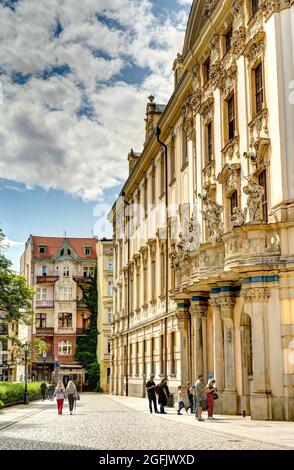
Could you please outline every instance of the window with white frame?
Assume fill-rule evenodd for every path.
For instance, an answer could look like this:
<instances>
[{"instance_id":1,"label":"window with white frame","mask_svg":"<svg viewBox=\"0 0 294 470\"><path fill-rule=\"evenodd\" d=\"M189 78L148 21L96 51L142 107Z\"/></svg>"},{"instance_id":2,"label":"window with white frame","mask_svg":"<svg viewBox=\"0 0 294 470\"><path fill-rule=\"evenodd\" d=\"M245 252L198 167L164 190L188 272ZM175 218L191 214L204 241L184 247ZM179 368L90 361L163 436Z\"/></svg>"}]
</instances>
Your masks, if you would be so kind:
<instances>
[{"instance_id":1,"label":"window with white frame","mask_svg":"<svg viewBox=\"0 0 294 470\"><path fill-rule=\"evenodd\" d=\"M88 266L83 268L83 277L87 278L92 277L94 277L94 267Z\"/></svg>"},{"instance_id":2,"label":"window with white frame","mask_svg":"<svg viewBox=\"0 0 294 470\"><path fill-rule=\"evenodd\" d=\"M65 267L64 265L63 272L63 276L65 277L69 277L70 275L70 270L68 265L66 265Z\"/></svg>"},{"instance_id":3,"label":"window with white frame","mask_svg":"<svg viewBox=\"0 0 294 470\"><path fill-rule=\"evenodd\" d=\"M37 288L36 291L36 300L38 301L42 301L47 300L47 288Z\"/></svg>"},{"instance_id":4,"label":"window with white frame","mask_svg":"<svg viewBox=\"0 0 294 470\"><path fill-rule=\"evenodd\" d=\"M86 247L88 246L84 247L84 254L87 256L91 255L92 251L91 247Z\"/></svg>"},{"instance_id":5,"label":"window with white frame","mask_svg":"<svg viewBox=\"0 0 294 470\"><path fill-rule=\"evenodd\" d=\"M113 271L113 259L114 258L110 257L108 259L108 270Z\"/></svg>"},{"instance_id":6,"label":"window with white frame","mask_svg":"<svg viewBox=\"0 0 294 470\"><path fill-rule=\"evenodd\" d=\"M58 354L66 356L67 355L71 355L72 353L72 342L70 341L62 341L58 343Z\"/></svg>"},{"instance_id":7,"label":"window with white frame","mask_svg":"<svg viewBox=\"0 0 294 470\"><path fill-rule=\"evenodd\" d=\"M108 296L112 296L113 294L113 282L114 281L110 280L108 282Z\"/></svg>"},{"instance_id":8,"label":"window with white frame","mask_svg":"<svg viewBox=\"0 0 294 470\"><path fill-rule=\"evenodd\" d=\"M68 287L63 287L59 289L59 300L65 301L69 301L72 300L72 288Z\"/></svg>"},{"instance_id":9,"label":"window with white frame","mask_svg":"<svg viewBox=\"0 0 294 470\"><path fill-rule=\"evenodd\" d=\"M110 325L112 322L112 308L110 307L108 307L107 312L107 320Z\"/></svg>"}]
</instances>

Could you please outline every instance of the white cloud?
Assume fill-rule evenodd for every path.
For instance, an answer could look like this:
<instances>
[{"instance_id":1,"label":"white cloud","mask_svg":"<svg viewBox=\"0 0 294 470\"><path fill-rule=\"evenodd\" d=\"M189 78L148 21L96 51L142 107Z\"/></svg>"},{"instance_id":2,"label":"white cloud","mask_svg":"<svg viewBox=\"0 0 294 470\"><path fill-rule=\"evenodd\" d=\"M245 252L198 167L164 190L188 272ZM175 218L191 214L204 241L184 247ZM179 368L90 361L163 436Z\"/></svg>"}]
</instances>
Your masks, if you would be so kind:
<instances>
[{"instance_id":1,"label":"white cloud","mask_svg":"<svg viewBox=\"0 0 294 470\"><path fill-rule=\"evenodd\" d=\"M101 198L105 189L115 185L127 177L126 155L131 147L141 150L144 138L144 116L147 97L151 92L159 102L166 102L171 94L173 81L171 66L176 53L181 50L186 19L186 11L171 14L163 20L154 16L151 2L147 0L67 0L61 2L56 0L19 0L16 13L0 5L0 68L5 72L0 78L3 85L3 103L0 107L0 136L1 142L0 177L25 183L29 187L39 186L59 189L87 200ZM139 84L129 84L123 81L124 74L133 66L146 67L149 71ZM30 75L30 79L23 84L13 81L15 72ZM64 75L49 74L53 67L62 67L66 65L68 69ZM54 35L57 19L63 28L58 37ZM47 81L42 76L46 69L48 74Z\"/></svg>"},{"instance_id":2,"label":"white cloud","mask_svg":"<svg viewBox=\"0 0 294 470\"><path fill-rule=\"evenodd\" d=\"M1 248L11 248L23 246L25 242L19 242L13 241L5 237L1 242Z\"/></svg>"}]
</instances>

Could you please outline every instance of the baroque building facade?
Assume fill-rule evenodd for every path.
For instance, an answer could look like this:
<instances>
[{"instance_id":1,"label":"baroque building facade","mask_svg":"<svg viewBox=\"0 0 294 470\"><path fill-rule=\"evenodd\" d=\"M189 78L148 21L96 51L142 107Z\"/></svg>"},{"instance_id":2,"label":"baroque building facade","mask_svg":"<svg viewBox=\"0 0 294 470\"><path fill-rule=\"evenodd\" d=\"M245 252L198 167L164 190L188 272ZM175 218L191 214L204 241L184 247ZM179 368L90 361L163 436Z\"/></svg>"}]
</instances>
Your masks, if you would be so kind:
<instances>
[{"instance_id":1,"label":"baroque building facade","mask_svg":"<svg viewBox=\"0 0 294 470\"><path fill-rule=\"evenodd\" d=\"M30 375L32 380L54 380L58 377L63 379L66 384L70 378L82 384L87 381L87 372L77 361L75 357L77 337L85 335L89 322L90 312L83 299L84 288L88 286L93 280L97 261L96 254L96 238L65 238L30 236L25 246L25 250L21 258L20 273L25 276L30 286L34 287L35 291L33 302L35 315L34 323L29 332L29 340L39 339L46 343L46 356L35 354L32 360Z\"/></svg>"},{"instance_id":2,"label":"baroque building facade","mask_svg":"<svg viewBox=\"0 0 294 470\"><path fill-rule=\"evenodd\" d=\"M97 241L97 280L98 302L97 331L98 329L97 354L97 358L100 369L100 388L105 392L109 392L110 386L111 364L111 337L112 329L113 307L113 240L104 238Z\"/></svg>"},{"instance_id":3,"label":"baroque building facade","mask_svg":"<svg viewBox=\"0 0 294 470\"><path fill-rule=\"evenodd\" d=\"M144 396L146 376L154 372L157 380L167 375L171 389L194 379L202 372L205 378L215 377L219 393L216 411L226 414L239 414L244 410L255 419L294 420L294 414L294 250L294 98L294 43L293 34L294 0L216 0L204 1L194 0L189 17L183 50L174 63L175 90L167 106L156 105L150 96L146 114L146 138L142 153L131 151L129 155L130 175L111 213L114 230L114 275L115 291L112 345L111 393ZM160 139L167 147L167 159L152 130L157 125L161 129ZM161 216L168 205L168 217Z\"/></svg>"}]
</instances>

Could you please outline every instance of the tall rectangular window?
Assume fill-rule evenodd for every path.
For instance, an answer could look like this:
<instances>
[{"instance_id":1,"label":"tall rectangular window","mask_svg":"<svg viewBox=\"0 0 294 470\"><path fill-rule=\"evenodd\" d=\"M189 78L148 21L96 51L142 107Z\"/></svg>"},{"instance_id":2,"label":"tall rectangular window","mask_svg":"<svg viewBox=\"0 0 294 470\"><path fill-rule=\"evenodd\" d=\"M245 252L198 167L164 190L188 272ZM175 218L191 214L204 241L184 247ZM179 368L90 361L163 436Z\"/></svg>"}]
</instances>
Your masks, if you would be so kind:
<instances>
[{"instance_id":1,"label":"tall rectangular window","mask_svg":"<svg viewBox=\"0 0 294 470\"><path fill-rule=\"evenodd\" d=\"M155 204L156 200L156 176L155 167L153 167L151 175L151 196L152 204Z\"/></svg>"},{"instance_id":2,"label":"tall rectangular window","mask_svg":"<svg viewBox=\"0 0 294 470\"><path fill-rule=\"evenodd\" d=\"M161 375L164 374L164 342L164 335L161 335L160 338L160 373Z\"/></svg>"},{"instance_id":3,"label":"tall rectangular window","mask_svg":"<svg viewBox=\"0 0 294 470\"><path fill-rule=\"evenodd\" d=\"M204 84L205 84L209 81L210 77L211 64L210 55L206 60L204 64L203 65L203 76Z\"/></svg>"},{"instance_id":4,"label":"tall rectangular window","mask_svg":"<svg viewBox=\"0 0 294 470\"><path fill-rule=\"evenodd\" d=\"M113 294L113 282L114 281L110 280L108 282L108 290L107 292L108 296L112 296Z\"/></svg>"},{"instance_id":5,"label":"tall rectangular window","mask_svg":"<svg viewBox=\"0 0 294 470\"><path fill-rule=\"evenodd\" d=\"M123 360L124 364L124 375L127 375L127 368L128 366L127 361L128 363L127 358L127 347L128 346L124 345L124 357L123 355L124 362Z\"/></svg>"},{"instance_id":6,"label":"tall rectangular window","mask_svg":"<svg viewBox=\"0 0 294 470\"><path fill-rule=\"evenodd\" d=\"M36 291L36 300L38 301L42 301L47 300L47 289L45 288L37 288Z\"/></svg>"},{"instance_id":7,"label":"tall rectangular window","mask_svg":"<svg viewBox=\"0 0 294 470\"><path fill-rule=\"evenodd\" d=\"M232 26L227 32L225 36L225 52L227 52L231 49L232 45L232 43L233 31Z\"/></svg>"},{"instance_id":8,"label":"tall rectangular window","mask_svg":"<svg viewBox=\"0 0 294 470\"><path fill-rule=\"evenodd\" d=\"M166 282L166 256L165 249L165 245L163 242L161 249L160 257L161 265L161 294L165 294Z\"/></svg>"},{"instance_id":9,"label":"tall rectangular window","mask_svg":"<svg viewBox=\"0 0 294 470\"><path fill-rule=\"evenodd\" d=\"M175 140L174 136L172 136L169 148L170 164L170 181L172 181L175 177Z\"/></svg>"},{"instance_id":10,"label":"tall rectangular window","mask_svg":"<svg viewBox=\"0 0 294 470\"><path fill-rule=\"evenodd\" d=\"M267 179L266 170L265 170L261 172L259 176L259 182L260 186L262 186L264 190L264 193L262 199L262 208L263 218L263 222L266 223L268 222L268 208L267 189Z\"/></svg>"},{"instance_id":11,"label":"tall rectangular window","mask_svg":"<svg viewBox=\"0 0 294 470\"><path fill-rule=\"evenodd\" d=\"M136 359L135 366L135 374L138 375L139 375L139 342L137 342L136 345L136 356L135 361Z\"/></svg>"},{"instance_id":12,"label":"tall rectangular window","mask_svg":"<svg viewBox=\"0 0 294 470\"><path fill-rule=\"evenodd\" d=\"M227 101L228 122L228 127L227 131L228 135L228 140L230 140L234 138L235 136L235 108L234 93Z\"/></svg>"},{"instance_id":13,"label":"tall rectangular window","mask_svg":"<svg viewBox=\"0 0 294 470\"><path fill-rule=\"evenodd\" d=\"M148 215L148 182L147 177L144 182L144 213L145 219Z\"/></svg>"},{"instance_id":14,"label":"tall rectangular window","mask_svg":"<svg viewBox=\"0 0 294 470\"><path fill-rule=\"evenodd\" d=\"M72 328L72 313L63 313L63 312L58 314L58 328Z\"/></svg>"},{"instance_id":15,"label":"tall rectangular window","mask_svg":"<svg viewBox=\"0 0 294 470\"><path fill-rule=\"evenodd\" d=\"M36 313L36 328L46 328L46 313Z\"/></svg>"},{"instance_id":16,"label":"tall rectangular window","mask_svg":"<svg viewBox=\"0 0 294 470\"><path fill-rule=\"evenodd\" d=\"M147 373L146 355L147 349L147 341L145 340L143 340L142 350L143 358L142 356L143 368L143 374L146 375Z\"/></svg>"},{"instance_id":17,"label":"tall rectangular window","mask_svg":"<svg viewBox=\"0 0 294 470\"><path fill-rule=\"evenodd\" d=\"M155 374L155 357L154 359L155 340L153 336L150 340L151 357L151 371L150 369L151 374Z\"/></svg>"},{"instance_id":18,"label":"tall rectangular window","mask_svg":"<svg viewBox=\"0 0 294 470\"><path fill-rule=\"evenodd\" d=\"M182 166L184 166L188 161L188 141L187 134L183 129L182 134Z\"/></svg>"},{"instance_id":19,"label":"tall rectangular window","mask_svg":"<svg viewBox=\"0 0 294 470\"><path fill-rule=\"evenodd\" d=\"M155 300L156 296L156 255L155 251L153 252L151 263L151 280L152 300Z\"/></svg>"},{"instance_id":20,"label":"tall rectangular window","mask_svg":"<svg viewBox=\"0 0 294 470\"><path fill-rule=\"evenodd\" d=\"M175 332L172 332L170 336L170 372L173 376L176 372L176 368L175 353Z\"/></svg>"},{"instance_id":21,"label":"tall rectangular window","mask_svg":"<svg viewBox=\"0 0 294 470\"><path fill-rule=\"evenodd\" d=\"M146 305L148 300L148 292L147 275L147 259L143 260L143 301L144 305Z\"/></svg>"},{"instance_id":22,"label":"tall rectangular window","mask_svg":"<svg viewBox=\"0 0 294 470\"><path fill-rule=\"evenodd\" d=\"M258 113L262 110L263 106L263 80L262 65L261 63L255 68L254 72L255 92L255 107L256 113Z\"/></svg>"},{"instance_id":23,"label":"tall rectangular window","mask_svg":"<svg viewBox=\"0 0 294 470\"><path fill-rule=\"evenodd\" d=\"M129 373L131 377L133 373L132 357L133 347L132 349L132 344L130 344L129 347Z\"/></svg>"},{"instance_id":24,"label":"tall rectangular window","mask_svg":"<svg viewBox=\"0 0 294 470\"><path fill-rule=\"evenodd\" d=\"M206 127L207 148L207 163L209 163L212 161L213 157L213 144L212 127L212 123L210 122Z\"/></svg>"},{"instance_id":25,"label":"tall rectangular window","mask_svg":"<svg viewBox=\"0 0 294 470\"><path fill-rule=\"evenodd\" d=\"M162 153L160 159L160 191L162 195L165 191L165 157L164 153Z\"/></svg>"},{"instance_id":26,"label":"tall rectangular window","mask_svg":"<svg viewBox=\"0 0 294 470\"><path fill-rule=\"evenodd\" d=\"M230 207L231 217L233 214L233 212L236 207L238 207L238 192L236 191L234 191L231 196L230 199Z\"/></svg>"},{"instance_id":27,"label":"tall rectangular window","mask_svg":"<svg viewBox=\"0 0 294 470\"><path fill-rule=\"evenodd\" d=\"M259 8L259 0L251 0L251 13L253 17L257 12Z\"/></svg>"}]
</instances>

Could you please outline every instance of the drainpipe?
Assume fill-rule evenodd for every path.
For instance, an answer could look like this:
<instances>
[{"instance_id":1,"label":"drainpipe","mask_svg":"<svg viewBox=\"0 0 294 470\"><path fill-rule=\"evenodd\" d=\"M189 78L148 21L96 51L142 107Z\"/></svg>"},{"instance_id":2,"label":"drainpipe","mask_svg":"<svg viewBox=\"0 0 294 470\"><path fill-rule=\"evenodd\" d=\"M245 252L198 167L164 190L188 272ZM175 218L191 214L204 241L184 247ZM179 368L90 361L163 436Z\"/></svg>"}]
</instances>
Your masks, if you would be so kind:
<instances>
[{"instance_id":1,"label":"drainpipe","mask_svg":"<svg viewBox=\"0 0 294 470\"><path fill-rule=\"evenodd\" d=\"M166 284L165 289L165 307L166 313L164 323L164 374L167 378L167 319L169 307L169 298L168 294L169 284L169 262L168 258L169 250L169 244L168 209L168 149L166 144L160 140L161 129L157 126L154 130L154 133L159 144L164 148L165 156L165 195L166 217L166 234L165 257Z\"/></svg>"}]
</instances>

